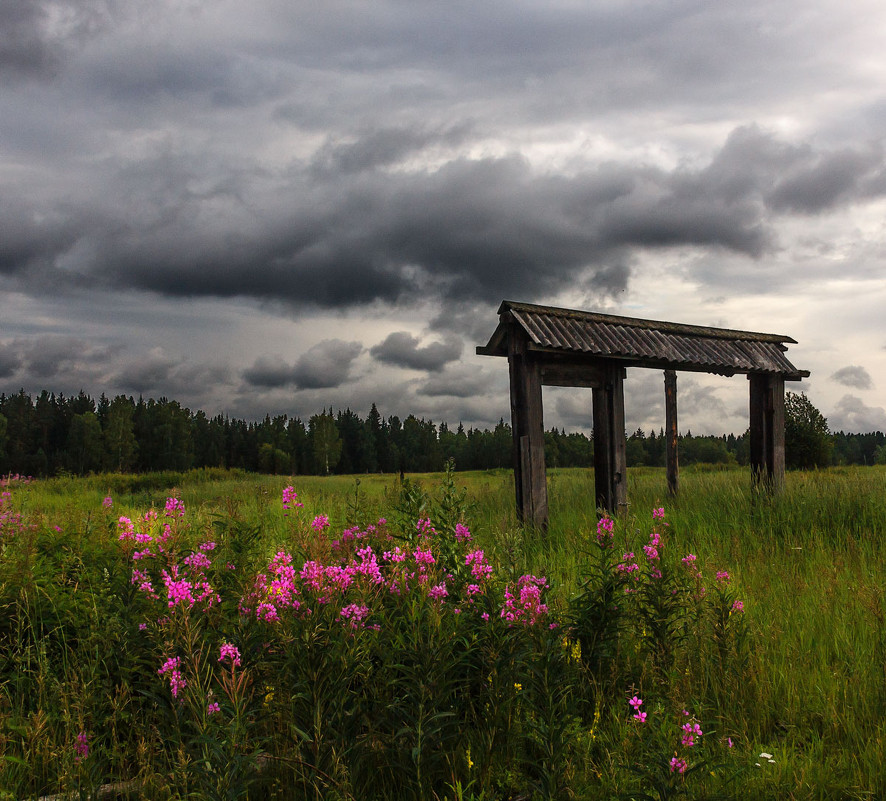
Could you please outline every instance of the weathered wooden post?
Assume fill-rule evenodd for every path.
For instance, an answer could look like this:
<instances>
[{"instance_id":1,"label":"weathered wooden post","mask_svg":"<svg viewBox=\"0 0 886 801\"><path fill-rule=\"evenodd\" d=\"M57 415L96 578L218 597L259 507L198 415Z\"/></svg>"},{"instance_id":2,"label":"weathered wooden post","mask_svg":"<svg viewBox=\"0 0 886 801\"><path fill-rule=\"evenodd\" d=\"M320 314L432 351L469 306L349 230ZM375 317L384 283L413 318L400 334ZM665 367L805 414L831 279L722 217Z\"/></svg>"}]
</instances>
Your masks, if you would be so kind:
<instances>
[{"instance_id":1,"label":"weathered wooden post","mask_svg":"<svg viewBox=\"0 0 886 801\"><path fill-rule=\"evenodd\" d=\"M626 442L624 416L624 396L623 385L625 370L621 365L606 359L603 363L603 379L600 386L592 388L595 485L595 494L597 507L613 513L623 510L627 503L626 486Z\"/></svg>"},{"instance_id":2,"label":"weathered wooden post","mask_svg":"<svg viewBox=\"0 0 886 801\"><path fill-rule=\"evenodd\" d=\"M677 415L676 372L672 370L664 370L665 395L666 443L667 483L670 497L676 497L678 493L678 424Z\"/></svg>"},{"instance_id":3,"label":"weathered wooden post","mask_svg":"<svg viewBox=\"0 0 886 801\"><path fill-rule=\"evenodd\" d=\"M754 487L776 492L783 488L785 469L784 440L784 377L776 374L760 374L750 373L748 377L750 385L750 417L749 438L750 462Z\"/></svg>"},{"instance_id":4,"label":"weathered wooden post","mask_svg":"<svg viewBox=\"0 0 886 801\"><path fill-rule=\"evenodd\" d=\"M547 527L548 515L542 401L542 389L539 361L528 351L526 336L512 321L508 328L508 355L510 382L511 409L517 513L520 520L543 528Z\"/></svg>"}]
</instances>

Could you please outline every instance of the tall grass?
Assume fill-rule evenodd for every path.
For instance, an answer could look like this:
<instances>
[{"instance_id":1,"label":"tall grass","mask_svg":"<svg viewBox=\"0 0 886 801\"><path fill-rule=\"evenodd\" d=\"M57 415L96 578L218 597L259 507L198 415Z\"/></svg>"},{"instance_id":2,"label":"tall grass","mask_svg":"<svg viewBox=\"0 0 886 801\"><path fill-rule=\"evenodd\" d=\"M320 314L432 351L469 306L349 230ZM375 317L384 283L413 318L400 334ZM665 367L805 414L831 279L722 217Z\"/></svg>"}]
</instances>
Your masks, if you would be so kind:
<instances>
[{"instance_id":1,"label":"tall grass","mask_svg":"<svg viewBox=\"0 0 886 801\"><path fill-rule=\"evenodd\" d=\"M56 791L86 791L126 779L134 795L156 798L211 797L348 798L689 797L886 798L886 581L883 577L886 469L874 467L788 474L784 492L773 498L753 494L746 471L684 469L679 498L668 499L663 470L639 468L629 471L629 510L616 524L611 548L599 545L591 471L553 469L549 476L551 524L546 532L520 527L513 514L513 477L509 471L411 476L407 492L393 476L298 478L300 531L280 507L281 492L290 480L218 471L48 480L9 488L0 544L0 798L34 797ZM415 547L414 518L428 514L439 530L434 553L451 560L450 595L443 604L424 593L357 598L380 631L342 628L338 606L273 629L237 615L237 605L280 548L292 553L298 568L305 558L333 558L326 544L318 552L305 523L321 513L330 516L330 537L386 516L397 543ZM118 540L117 517L139 518L150 506L160 510L172 495L188 509L180 555L211 539L218 543L216 565L236 563L237 571L211 573L222 601L204 615L173 608L169 623L155 624L166 597L154 604L131 583L132 559ZM468 613L462 546L450 534L456 521L466 522L495 573L484 600L496 625L484 626ZM545 576L547 616L537 625L509 625L498 613L524 575ZM650 580L642 546L650 544L651 511L663 506L661 581ZM180 702L157 669L175 653L190 683ZM705 733L695 750L679 745L684 708ZM623 553L633 551L645 580L626 596ZM235 641L244 657L242 670L218 662L218 645ZM700 567L707 593L702 598L688 563ZM647 720L635 720L630 697L642 699ZM207 714L207 697L220 700L220 715ZM78 753L78 736L89 737L89 756ZM670 761L686 757L685 775ZM737 599L745 611L729 615Z\"/></svg>"}]
</instances>

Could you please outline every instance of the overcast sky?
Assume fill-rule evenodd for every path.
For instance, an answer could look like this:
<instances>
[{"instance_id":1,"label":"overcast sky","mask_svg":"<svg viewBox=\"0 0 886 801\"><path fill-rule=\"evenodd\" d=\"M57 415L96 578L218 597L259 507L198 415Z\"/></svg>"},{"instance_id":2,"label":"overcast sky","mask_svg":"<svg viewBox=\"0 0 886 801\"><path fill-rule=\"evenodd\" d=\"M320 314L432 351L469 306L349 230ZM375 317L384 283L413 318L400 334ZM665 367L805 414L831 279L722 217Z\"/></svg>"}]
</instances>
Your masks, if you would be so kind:
<instances>
[{"instance_id":1,"label":"overcast sky","mask_svg":"<svg viewBox=\"0 0 886 801\"><path fill-rule=\"evenodd\" d=\"M474 355L497 325L496 307L507 299L792 336L788 358L813 375L788 389L805 392L836 430L886 430L886 5L880 0L594 0L445 0L249 0L18 0L0 3L0 389L176 398L192 409L252 419L268 413L307 416L329 405L366 413L374 400L381 412L486 426L509 417L506 361ZM741 432L747 427L747 380L679 374L680 427L698 433ZM627 427L659 428L664 424L662 374L631 369L626 386ZM590 428L590 390L545 390L545 427Z\"/></svg>"}]
</instances>

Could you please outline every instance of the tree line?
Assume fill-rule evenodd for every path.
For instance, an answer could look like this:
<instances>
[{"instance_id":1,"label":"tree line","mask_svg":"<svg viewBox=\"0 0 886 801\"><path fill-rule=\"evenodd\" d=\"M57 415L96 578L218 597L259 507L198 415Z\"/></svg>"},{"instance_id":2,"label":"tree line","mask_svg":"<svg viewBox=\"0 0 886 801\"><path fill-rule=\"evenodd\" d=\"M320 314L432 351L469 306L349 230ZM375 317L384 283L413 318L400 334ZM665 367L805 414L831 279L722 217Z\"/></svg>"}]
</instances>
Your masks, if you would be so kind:
<instances>
[{"instance_id":1,"label":"tree line","mask_svg":"<svg viewBox=\"0 0 886 801\"><path fill-rule=\"evenodd\" d=\"M174 400L101 396L97 401L82 391L76 397L42 391L35 399L23 390L13 395L0 394L0 474L17 473L35 476L51 476L65 473L178 471L204 467L238 468L254 472L282 474L345 474L379 472L427 472L440 470L446 460L453 459L458 470L509 468L512 463L511 426L502 420L491 429L455 427L410 415L383 417L374 404L364 419L351 410L325 409L305 420L281 415L250 421L190 410ZM829 433L826 421L803 396L794 404L788 394L788 467L886 463L886 435ZM679 439L679 463L747 464L748 435L694 436L689 431ZM549 467L589 467L593 465L593 440L583 433L554 428L545 433L546 460ZM665 465L665 434L638 430L627 438L627 465Z\"/></svg>"}]
</instances>

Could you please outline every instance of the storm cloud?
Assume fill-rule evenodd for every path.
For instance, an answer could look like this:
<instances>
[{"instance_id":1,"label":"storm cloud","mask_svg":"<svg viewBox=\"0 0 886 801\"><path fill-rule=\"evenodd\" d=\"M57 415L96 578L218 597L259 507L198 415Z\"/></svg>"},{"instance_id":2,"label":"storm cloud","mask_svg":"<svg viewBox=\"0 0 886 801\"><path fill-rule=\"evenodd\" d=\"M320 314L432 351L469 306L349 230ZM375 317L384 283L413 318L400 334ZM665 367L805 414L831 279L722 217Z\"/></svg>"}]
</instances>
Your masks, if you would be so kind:
<instances>
[{"instance_id":1,"label":"storm cloud","mask_svg":"<svg viewBox=\"0 0 886 801\"><path fill-rule=\"evenodd\" d=\"M863 390L867 390L873 388L873 382L871 376L864 367L856 365L849 365L838 370L830 376L833 380L845 386Z\"/></svg>"},{"instance_id":2,"label":"storm cloud","mask_svg":"<svg viewBox=\"0 0 886 801\"><path fill-rule=\"evenodd\" d=\"M886 369L882 315L886 241L882 225L886 193L886 93L878 74L886 9L864 0L850 13L835 0L816 3L815 12L757 0L731 5L680 0L663 4L506 2L450 3L207 3L196 0L21 0L0 9L0 337L0 374L6 389L81 386L93 392L187 393L192 402L264 416L263 405L371 401L409 369L425 373L390 395L399 413L470 413L497 419L490 398L507 412L506 382L478 400L485 376L470 345L483 343L495 327L495 310L503 298L745 329L785 331L810 350L800 366L834 379L817 385L834 406L841 386L863 389L865 378L840 366L863 361L869 379ZM687 389L686 406L713 420L746 402L742 387L708 391ZM549 408L550 421L584 419L565 399Z\"/></svg>"},{"instance_id":3,"label":"storm cloud","mask_svg":"<svg viewBox=\"0 0 886 801\"><path fill-rule=\"evenodd\" d=\"M370 349L370 354L379 362L415 370L438 371L451 362L458 360L463 350L463 343L458 337L450 336L441 342L433 342L424 346L419 345L420 340L407 332L392 332L385 340Z\"/></svg>"},{"instance_id":4,"label":"storm cloud","mask_svg":"<svg viewBox=\"0 0 886 801\"><path fill-rule=\"evenodd\" d=\"M278 357L261 357L248 369L243 372L243 377L248 383L258 387L273 388L292 386L297 389L325 389L339 387L349 379L353 362L364 351L360 342L347 342L337 339L329 339L321 342L308 349L293 365L289 365Z\"/></svg>"}]
</instances>

